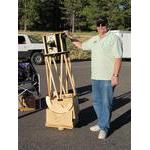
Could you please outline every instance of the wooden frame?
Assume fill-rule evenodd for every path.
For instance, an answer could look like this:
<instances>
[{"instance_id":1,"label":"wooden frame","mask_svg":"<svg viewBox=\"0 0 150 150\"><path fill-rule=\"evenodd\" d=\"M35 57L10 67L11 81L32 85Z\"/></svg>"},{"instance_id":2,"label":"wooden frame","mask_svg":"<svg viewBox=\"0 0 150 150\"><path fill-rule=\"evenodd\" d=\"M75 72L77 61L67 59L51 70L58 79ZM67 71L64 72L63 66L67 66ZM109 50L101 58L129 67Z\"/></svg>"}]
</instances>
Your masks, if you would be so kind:
<instances>
[{"instance_id":1,"label":"wooden frame","mask_svg":"<svg viewBox=\"0 0 150 150\"><path fill-rule=\"evenodd\" d=\"M65 45L64 47L64 40L61 39L63 33L57 33L57 37L58 37L60 42L59 45L59 51L52 52L54 51L49 46L48 36L44 36L43 38L43 42L45 46L44 50L45 62L46 70L48 93L46 97L46 102L48 106L48 108L46 111L46 126L49 127L57 127L58 129L62 129L66 128L71 129L74 127L78 120L78 111L79 113L78 104L78 99L76 95L75 84L74 77L72 72L71 63L69 55L69 50L68 52ZM61 58L57 61L56 59L57 57ZM58 45L56 43L56 45L56 49ZM72 88L72 91L68 90ZM57 38L57 42L55 42L58 43L58 38Z\"/></svg>"}]
</instances>

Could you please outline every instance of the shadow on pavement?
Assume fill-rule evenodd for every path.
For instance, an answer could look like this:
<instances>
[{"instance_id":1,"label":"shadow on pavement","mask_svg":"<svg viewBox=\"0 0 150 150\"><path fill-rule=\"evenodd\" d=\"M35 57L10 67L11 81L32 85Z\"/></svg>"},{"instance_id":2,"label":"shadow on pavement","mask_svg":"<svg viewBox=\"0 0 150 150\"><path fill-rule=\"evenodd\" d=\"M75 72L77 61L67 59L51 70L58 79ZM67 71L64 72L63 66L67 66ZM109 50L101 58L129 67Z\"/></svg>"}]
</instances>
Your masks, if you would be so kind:
<instances>
[{"instance_id":1,"label":"shadow on pavement","mask_svg":"<svg viewBox=\"0 0 150 150\"><path fill-rule=\"evenodd\" d=\"M80 96L88 94L92 92L92 88L91 85L89 85L85 86L76 88L77 94L78 92L78 96Z\"/></svg>"},{"instance_id":2,"label":"shadow on pavement","mask_svg":"<svg viewBox=\"0 0 150 150\"><path fill-rule=\"evenodd\" d=\"M109 136L116 130L120 128L131 121L131 110L129 110L127 111L116 119L112 121L110 127L110 131Z\"/></svg>"},{"instance_id":3,"label":"shadow on pavement","mask_svg":"<svg viewBox=\"0 0 150 150\"><path fill-rule=\"evenodd\" d=\"M127 92L119 96L115 97L114 96L113 102L112 111L114 111L119 108L125 105L131 101L130 95L131 97L131 91L130 91L128 92Z\"/></svg>"},{"instance_id":4,"label":"shadow on pavement","mask_svg":"<svg viewBox=\"0 0 150 150\"><path fill-rule=\"evenodd\" d=\"M20 116L17 118L20 119L30 115L38 112L43 110L45 109L40 109L33 111Z\"/></svg>"},{"instance_id":5,"label":"shadow on pavement","mask_svg":"<svg viewBox=\"0 0 150 150\"><path fill-rule=\"evenodd\" d=\"M78 101L79 105L80 104L85 102L90 100L87 98L79 98Z\"/></svg>"},{"instance_id":6,"label":"shadow on pavement","mask_svg":"<svg viewBox=\"0 0 150 150\"><path fill-rule=\"evenodd\" d=\"M119 96L115 97L114 96L113 105L113 111L130 102L131 101L130 96L131 98L131 91L127 92ZM86 85L88 86L79 87L75 90L77 91L79 97L90 93L92 92L92 86L90 85ZM90 99L84 98L79 98L79 104L83 103L89 100Z\"/></svg>"},{"instance_id":7,"label":"shadow on pavement","mask_svg":"<svg viewBox=\"0 0 150 150\"><path fill-rule=\"evenodd\" d=\"M95 112L93 108L93 106L91 106L87 108L80 111L79 116L79 121L76 127L79 128L88 124L96 120L97 118Z\"/></svg>"},{"instance_id":8,"label":"shadow on pavement","mask_svg":"<svg viewBox=\"0 0 150 150\"><path fill-rule=\"evenodd\" d=\"M89 85L85 86L76 88L77 94L79 97L90 93L92 92L92 88L91 85ZM89 99L84 97L85 98L79 98L78 100L79 104L83 103L87 101L89 101Z\"/></svg>"},{"instance_id":9,"label":"shadow on pavement","mask_svg":"<svg viewBox=\"0 0 150 150\"><path fill-rule=\"evenodd\" d=\"M79 117L79 122L76 127L79 128L88 124L96 120L97 119L93 106L91 106L82 110L80 110ZM119 96L115 97L113 103L113 107L112 111L114 111L119 108L125 105L131 101L130 97L131 93L131 91L127 92ZM127 112L115 120L115 122L112 122L111 125L113 130L111 131L117 130L115 129L119 128L124 125L124 124L129 122L131 118L130 111L127 111ZM83 88L84 89L80 88L80 92L86 93L85 87ZM80 98L79 100L79 104L80 103L87 101L86 97L85 99L84 97L82 102L80 102ZM91 86L86 86L86 87L90 87ZM86 90L89 91L89 90L90 89ZM115 125L118 124L118 126ZM119 125L118 123L119 121Z\"/></svg>"},{"instance_id":10,"label":"shadow on pavement","mask_svg":"<svg viewBox=\"0 0 150 150\"><path fill-rule=\"evenodd\" d=\"M93 105L82 110L80 110L79 117L79 122L76 127L79 128L88 124L96 120L97 118L95 112L93 108ZM124 125L130 122L131 120L131 110L129 110L123 114L113 121L111 123L111 127L110 134L111 134L116 130L120 128ZM131 91L128 92L114 98L113 105L113 107L112 111L114 111L119 108L125 105L131 101L130 97L131 95ZM86 86L77 88L77 92L79 95L80 96L87 95L85 94L91 93L92 90L91 85ZM25 117L32 114L40 111L46 108L45 101L44 104L42 108L37 110L23 115L18 117L18 119ZM86 98L80 98L79 100L79 104L83 103L85 102L89 100ZM42 100L44 101L44 97Z\"/></svg>"}]
</instances>

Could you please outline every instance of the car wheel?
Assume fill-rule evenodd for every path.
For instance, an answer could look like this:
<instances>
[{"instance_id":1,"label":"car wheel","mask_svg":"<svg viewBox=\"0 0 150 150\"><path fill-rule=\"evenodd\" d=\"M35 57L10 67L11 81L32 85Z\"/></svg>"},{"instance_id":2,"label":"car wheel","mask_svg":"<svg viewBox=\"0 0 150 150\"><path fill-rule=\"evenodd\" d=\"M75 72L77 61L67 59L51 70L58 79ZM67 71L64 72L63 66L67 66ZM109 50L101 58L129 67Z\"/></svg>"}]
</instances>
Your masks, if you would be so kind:
<instances>
[{"instance_id":1,"label":"car wheel","mask_svg":"<svg viewBox=\"0 0 150 150\"><path fill-rule=\"evenodd\" d=\"M36 52L32 54L31 58L31 62L36 65L41 65L42 64L44 60L43 56L40 52Z\"/></svg>"}]
</instances>

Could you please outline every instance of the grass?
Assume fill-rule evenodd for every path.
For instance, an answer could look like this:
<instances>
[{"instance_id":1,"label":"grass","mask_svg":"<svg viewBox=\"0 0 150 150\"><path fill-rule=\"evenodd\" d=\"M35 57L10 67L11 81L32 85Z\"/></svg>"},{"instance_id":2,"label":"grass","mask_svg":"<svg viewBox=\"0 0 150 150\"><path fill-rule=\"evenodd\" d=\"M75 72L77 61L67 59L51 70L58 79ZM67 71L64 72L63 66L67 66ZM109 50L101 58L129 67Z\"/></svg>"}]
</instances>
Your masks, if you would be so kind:
<instances>
[{"instance_id":1,"label":"grass","mask_svg":"<svg viewBox=\"0 0 150 150\"><path fill-rule=\"evenodd\" d=\"M70 41L70 40L67 39L67 47L70 52L70 56L71 60L89 60L91 56L91 55L90 51L84 51L75 47ZM18 31L18 33L27 34L32 36L38 40L40 42L42 42L42 37L45 35L49 35L49 33L56 33L51 31L50 32L46 31L40 32L42 31L25 31L27 32L22 31ZM81 41L83 42L84 41L97 34L95 33L97 32L75 32L73 35Z\"/></svg>"}]
</instances>

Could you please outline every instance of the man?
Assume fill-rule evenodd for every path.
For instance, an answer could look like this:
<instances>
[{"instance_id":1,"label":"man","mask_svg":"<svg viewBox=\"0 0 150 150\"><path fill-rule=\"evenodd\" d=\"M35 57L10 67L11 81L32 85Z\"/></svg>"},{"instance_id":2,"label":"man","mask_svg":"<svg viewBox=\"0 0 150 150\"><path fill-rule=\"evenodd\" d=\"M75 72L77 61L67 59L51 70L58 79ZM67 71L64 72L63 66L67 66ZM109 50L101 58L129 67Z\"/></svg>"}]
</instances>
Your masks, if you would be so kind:
<instances>
[{"instance_id":1,"label":"man","mask_svg":"<svg viewBox=\"0 0 150 150\"><path fill-rule=\"evenodd\" d=\"M91 64L92 92L93 106L97 116L98 121L96 125L93 126L89 129L92 131L99 131L98 139L104 139L107 137L110 126L111 113L113 96L113 90L115 86L119 84L119 73L121 65L122 59L121 61L122 53L122 46L119 37L109 31L108 26L108 21L106 17L100 17L96 22L98 34L90 39L82 43L79 40L75 39L68 35L72 42L75 46L84 50L91 50Z\"/></svg>"}]
</instances>

